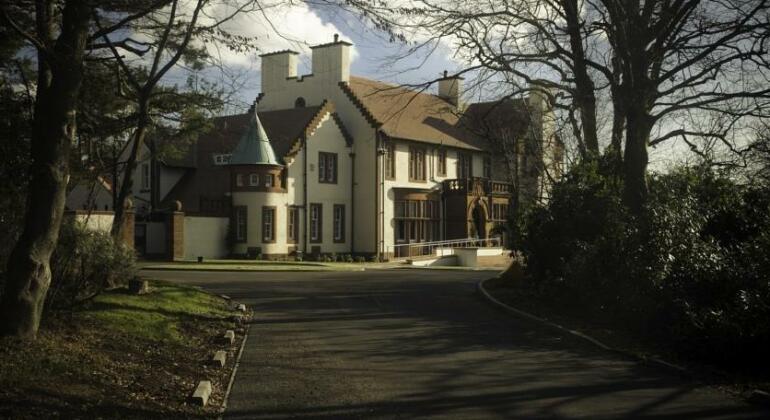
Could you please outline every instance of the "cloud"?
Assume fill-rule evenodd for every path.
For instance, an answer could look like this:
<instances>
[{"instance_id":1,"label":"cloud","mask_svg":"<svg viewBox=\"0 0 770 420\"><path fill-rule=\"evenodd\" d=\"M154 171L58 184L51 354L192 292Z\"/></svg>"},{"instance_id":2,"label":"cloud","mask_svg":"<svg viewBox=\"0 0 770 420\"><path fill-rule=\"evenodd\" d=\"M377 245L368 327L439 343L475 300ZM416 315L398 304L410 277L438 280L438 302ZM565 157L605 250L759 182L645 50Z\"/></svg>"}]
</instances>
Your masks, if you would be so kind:
<instances>
[{"instance_id":1,"label":"cloud","mask_svg":"<svg viewBox=\"0 0 770 420\"><path fill-rule=\"evenodd\" d=\"M235 35L252 37L259 50L257 54L247 54L240 52L231 51L221 46L210 45L209 50L220 57L224 65L244 67L251 66L258 61L258 54L287 49L298 50L305 59L310 52L310 46L333 41L334 34L339 34L342 39L351 39L333 23L322 19L316 12L303 3L295 4L288 4L284 1L276 0L274 4L262 3L262 9L240 14L230 21L223 25L223 29ZM224 4L219 4L206 11L206 21L210 22L232 13L232 5ZM351 52L351 58L355 60L358 54L354 46Z\"/></svg>"}]
</instances>

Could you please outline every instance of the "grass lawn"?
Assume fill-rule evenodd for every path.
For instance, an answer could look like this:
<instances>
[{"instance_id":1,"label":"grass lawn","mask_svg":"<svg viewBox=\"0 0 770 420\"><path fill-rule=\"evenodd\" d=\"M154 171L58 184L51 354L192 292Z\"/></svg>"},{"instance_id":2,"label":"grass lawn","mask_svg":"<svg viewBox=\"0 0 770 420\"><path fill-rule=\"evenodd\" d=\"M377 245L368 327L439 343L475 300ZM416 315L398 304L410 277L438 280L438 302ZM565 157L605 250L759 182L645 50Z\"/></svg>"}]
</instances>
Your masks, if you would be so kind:
<instances>
[{"instance_id":1,"label":"grass lawn","mask_svg":"<svg viewBox=\"0 0 770 420\"><path fill-rule=\"evenodd\" d=\"M145 295L130 295L125 289L106 292L87 305L70 312L57 312L48 315L35 342L28 345L6 337L0 341L0 418L83 418L214 417L222 403L235 353L244 334L236 332L238 340L230 350L226 369L217 370L204 366L219 336L236 325L228 319L232 314L225 300L193 288L151 281L151 292ZM188 404L186 398L201 379L211 379L215 392L205 410Z\"/></svg>"}]
</instances>

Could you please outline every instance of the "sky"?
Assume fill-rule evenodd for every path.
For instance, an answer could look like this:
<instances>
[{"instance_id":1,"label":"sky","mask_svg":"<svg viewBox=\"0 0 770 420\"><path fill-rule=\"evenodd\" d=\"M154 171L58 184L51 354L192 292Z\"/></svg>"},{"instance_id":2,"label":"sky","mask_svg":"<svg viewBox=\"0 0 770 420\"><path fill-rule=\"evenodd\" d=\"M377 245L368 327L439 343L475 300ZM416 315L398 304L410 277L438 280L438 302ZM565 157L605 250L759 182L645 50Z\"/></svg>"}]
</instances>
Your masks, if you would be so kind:
<instances>
[{"instance_id":1,"label":"sky","mask_svg":"<svg viewBox=\"0 0 770 420\"><path fill-rule=\"evenodd\" d=\"M300 52L298 73L303 74L311 73L310 46L331 42L335 34L339 34L340 39L353 43L352 54L351 74L394 83L414 84L436 79L446 70L451 71L460 69L460 64L452 60L451 51L444 45L430 53L405 54L410 46L399 42L390 42L387 35L372 28L361 21L357 15L331 6L312 6L302 3L289 6L282 4L267 8L264 13L251 13L240 16L227 25L227 30L237 34L255 37L259 52L252 54L236 53L210 45L210 49L226 66L225 74L220 70L211 70L205 76L235 91L235 105L227 108L224 113L243 112L237 107L245 107L252 102L260 91L260 54L286 49L290 49Z\"/></svg>"}]
</instances>

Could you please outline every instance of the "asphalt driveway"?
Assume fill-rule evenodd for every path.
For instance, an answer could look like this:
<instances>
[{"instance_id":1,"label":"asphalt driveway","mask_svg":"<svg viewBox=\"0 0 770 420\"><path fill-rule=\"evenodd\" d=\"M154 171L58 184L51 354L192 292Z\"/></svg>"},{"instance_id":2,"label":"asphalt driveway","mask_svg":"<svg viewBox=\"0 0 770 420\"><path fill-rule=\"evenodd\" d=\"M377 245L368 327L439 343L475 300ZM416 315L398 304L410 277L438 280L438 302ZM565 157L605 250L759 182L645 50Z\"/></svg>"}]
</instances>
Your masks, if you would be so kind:
<instances>
[{"instance_id":1,"label":"asphalt driveway","mask_svg":"<svg viewBox=\"0 0 770 420\"><path fill-rule=\"evenodd\" d=\"M144 271L145 276L199 285L251 305L256 314L230 399L225 418L271 419L276 418L421 418L428 417L470 419L503 418L742 418L770 418L770 413L737 400L710 387L699 385L652 367L648 367L598 349L572 337L559 334L514 317L490 305L475 293L476 282L492 274L483 272L409 270L355 272L281 273L248 273Z\"/></svg>"}]
</instances>

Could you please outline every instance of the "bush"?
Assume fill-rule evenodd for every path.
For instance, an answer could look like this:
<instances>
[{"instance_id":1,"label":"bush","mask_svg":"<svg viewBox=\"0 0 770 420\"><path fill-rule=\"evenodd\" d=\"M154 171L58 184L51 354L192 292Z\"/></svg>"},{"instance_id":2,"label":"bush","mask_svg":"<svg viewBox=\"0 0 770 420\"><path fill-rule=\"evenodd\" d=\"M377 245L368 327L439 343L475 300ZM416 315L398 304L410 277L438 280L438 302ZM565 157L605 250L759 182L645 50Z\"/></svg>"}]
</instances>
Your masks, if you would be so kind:
<instances>
[{"instance_id":1,"label":"bush","mask_svg":"<svg viewBox=\"0 0 770 420\"><path fill-rule=\"evenodd\" d=\"M108 233L89 230L78 223L71 221L62 223L58 244L51 258L52 281L46 307L51 308L71 307L96 296L105 289L125 285L136 273L134 250L119 241L115 241Z\"/></svg>"},{"instance_id":2,"label":"bush","mask_svg":"<svg viewBox=\"0 0 770 420\"><path fill-rule=\"evenodd\" d=\"M344 262L349 263L353 263L354 261L353 256L350 254L345 254L344 258Z\"/></svg>"},{"instance_id":3,"label":"bush","mask_svg":"<svg viewBox=\"0 0 770 420\"><path fill-rule=\"evenodd\" d=\"M532 209L525 220L521 247L527 261L527 281L521 283L531 291L589 316L646 334L652 331L690 354L721 364L738 364L761 360L761 350L770 347L770 306L770 287L767 274L770 270L770 192L738 185L729 178L701 168L686 168L651 177L649 203L641 217L633 217L620 202L620 181L612 177L609 165L601 162L577 166L554 188L549 206Z\"/></svg>"},{"instance_id":4,"label":"bush","mask_svg":"<svg viewBox=\"0 0 770 420\"><path fill-rule=\"evenodd\" d=\"M360 263L364 263L366 262L366 258L362 256L356 256L355 258L355 262Z\"/></svg>"}]
</instances>

